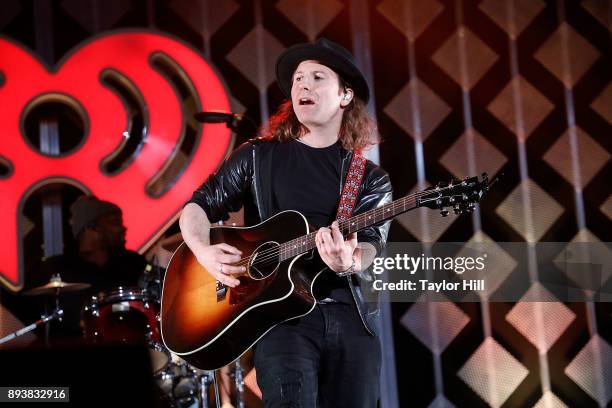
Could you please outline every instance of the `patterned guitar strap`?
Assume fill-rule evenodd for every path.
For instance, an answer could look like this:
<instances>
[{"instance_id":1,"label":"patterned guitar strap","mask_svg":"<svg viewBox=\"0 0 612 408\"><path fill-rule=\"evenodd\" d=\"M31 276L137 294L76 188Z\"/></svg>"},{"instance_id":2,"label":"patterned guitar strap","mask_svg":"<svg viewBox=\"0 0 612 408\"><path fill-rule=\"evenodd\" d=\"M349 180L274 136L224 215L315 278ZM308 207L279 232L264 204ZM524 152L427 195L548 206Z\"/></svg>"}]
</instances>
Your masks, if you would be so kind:
<instances>
[{"instance_id":1,"label":"patterned guitar strap","mask_svg":"<svg viewBox=\"0 0 612 408\"><path fill-rule=\"evenodd\" d=\"M337 211L336 220L340 222L348 220L351 216L356 202L359 189L361 185L365 169L366 159L359 151L355 151L352 158L349 168L347 178L344 184L339 205Z\"/></svg>"}]
</instances>

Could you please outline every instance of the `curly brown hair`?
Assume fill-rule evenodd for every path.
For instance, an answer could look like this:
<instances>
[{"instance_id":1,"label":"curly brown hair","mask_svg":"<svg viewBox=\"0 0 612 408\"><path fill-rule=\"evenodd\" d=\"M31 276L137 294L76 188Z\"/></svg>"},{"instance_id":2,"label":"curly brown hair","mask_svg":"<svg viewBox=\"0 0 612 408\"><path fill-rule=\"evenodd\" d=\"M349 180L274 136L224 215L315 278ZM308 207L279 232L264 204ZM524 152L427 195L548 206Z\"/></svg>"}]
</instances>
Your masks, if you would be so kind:
<instances>
[{"instance_id":1,"label":"curly brown hair","mask_svg":"<svg viewBox=\"0 0 612 408\"><path fill-rule=\"evenodd\" d=\"M355 96L349 105L344 110L339 135L339 139L345 149L353 151L360 151L369 146L380 143L381 139L374 121L367 111L367 107L361 99ZM261 128L260 135L263 139L271 140L286 141L293 139L297 139L307 133L307 129L298 119L293 109L291 100L285 100L279 107L277 111L269 118L268 128Z\"/></svg>"}]
</instances>

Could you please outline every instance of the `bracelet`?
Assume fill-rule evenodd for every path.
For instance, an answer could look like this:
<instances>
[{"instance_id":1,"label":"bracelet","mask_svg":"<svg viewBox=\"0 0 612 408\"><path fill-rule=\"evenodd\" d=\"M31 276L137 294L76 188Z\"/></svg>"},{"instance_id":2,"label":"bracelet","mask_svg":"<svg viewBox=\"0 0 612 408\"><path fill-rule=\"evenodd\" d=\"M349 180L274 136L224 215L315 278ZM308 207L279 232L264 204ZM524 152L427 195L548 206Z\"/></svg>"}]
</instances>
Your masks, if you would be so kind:
<instances>
[{"instance_id":1,"label":"bracelet","mask_svg":"<svg viewBox=\"0 0 612 408\"><path fill-rule=\"evenodd\" d=\"M339 277L343 277L348 276L354 273L355 271L355 259L353 256L351 266L346 270L341 272L337 272L337 274Z\"/></svg>"}]
</instances>

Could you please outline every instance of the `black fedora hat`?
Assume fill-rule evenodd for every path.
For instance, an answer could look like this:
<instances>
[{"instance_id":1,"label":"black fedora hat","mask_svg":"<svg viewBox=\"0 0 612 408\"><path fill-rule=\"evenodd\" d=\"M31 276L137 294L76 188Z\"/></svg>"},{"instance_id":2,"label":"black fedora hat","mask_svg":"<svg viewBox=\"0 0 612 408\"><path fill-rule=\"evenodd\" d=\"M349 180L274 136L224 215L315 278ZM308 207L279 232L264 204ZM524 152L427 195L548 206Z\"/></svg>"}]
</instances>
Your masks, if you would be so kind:
<instances>
[{"instance_id":1,"label":"black fedora hat","mask_svg":"<svg viewBox=\"0 0 612 408\"><path fill-rule=\"evenodd\" d=\"M295 70L301 61L310 60L314 60L334 70L344 81L348 83L358 97L367 103L369 99L369 88L364 76L356 65L352 54L343 47L322 37L314 43L303 43L292 46L281 53L276 62L276 80L284 94L291 99L292 76Z\"/></svg>"}]
</instances>

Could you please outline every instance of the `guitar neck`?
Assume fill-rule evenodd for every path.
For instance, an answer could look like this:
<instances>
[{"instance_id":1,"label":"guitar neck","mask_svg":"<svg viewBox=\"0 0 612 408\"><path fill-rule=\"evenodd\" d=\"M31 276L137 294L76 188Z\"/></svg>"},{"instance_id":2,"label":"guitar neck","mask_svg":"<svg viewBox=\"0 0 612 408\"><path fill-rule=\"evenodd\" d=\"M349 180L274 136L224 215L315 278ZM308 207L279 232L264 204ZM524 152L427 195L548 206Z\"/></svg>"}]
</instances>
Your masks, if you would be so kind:
<instances>
[{"instance_id":1,"label":"guitar neck","mask_svg":"<svg viewBox=\"0 0 612 408\"><path fill-rule=\"evenodd\" d=\"M344 237L368 227L388 220L403 213L419 207L418 202L418 194L416 193L404 197L385 205L354 216L344 221L339 222L339 228ZM316 247L315 238L317 231L314 231L308 234L284 243L280 247L280 261L285 260L309 251Z\"/></svg>"}]
</instances>

